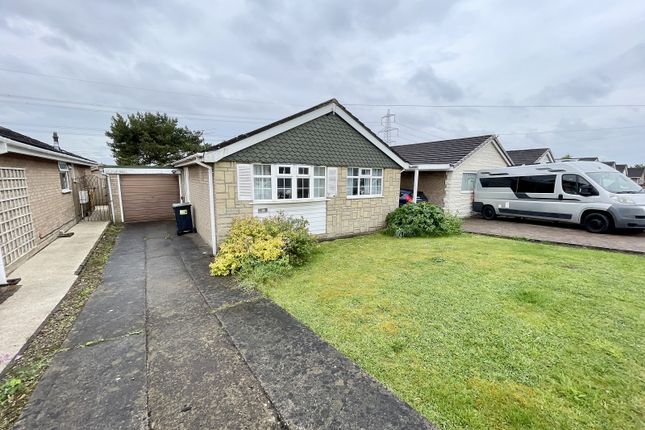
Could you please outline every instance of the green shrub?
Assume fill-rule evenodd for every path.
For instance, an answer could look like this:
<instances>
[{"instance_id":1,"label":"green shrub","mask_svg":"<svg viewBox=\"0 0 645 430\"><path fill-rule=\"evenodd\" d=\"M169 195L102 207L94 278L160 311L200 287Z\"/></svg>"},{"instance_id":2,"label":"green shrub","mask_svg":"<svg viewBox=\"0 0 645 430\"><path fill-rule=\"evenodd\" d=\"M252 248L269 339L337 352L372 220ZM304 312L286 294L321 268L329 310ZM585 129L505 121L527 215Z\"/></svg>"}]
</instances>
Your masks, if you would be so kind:
<instances>
[{"instance_id":1,"label":"green shrub","mask_svg":"<svg viewBox=\"0 0 645 430\"><path fill-rule=\"evenodd\" d=\"M420 237L443 236L461 232L461 220L457 217L444 212L439 206L429 203L418 203L414 204L408 203L398 208L389 214L386 219L386 233L393 236L400 237Z\"/></svg>"},{"instance_id":2,"label":"green shrub","mask_svg":"<svg viewBox=\"0 0 645 430\"><path fill-rule=\"evenodd\" d=\"M302 218L292 218L281 215L261 219L254 217L236 219L231 228L229 237L223 242L215 259L210 265L211 274L215 276L221 276L237 274L251 285L267 284L272 278L285 275L291 268L305 263L315 251L317 245L315 237L308 232L308 222Z\"/></svg>"}]
</instances>

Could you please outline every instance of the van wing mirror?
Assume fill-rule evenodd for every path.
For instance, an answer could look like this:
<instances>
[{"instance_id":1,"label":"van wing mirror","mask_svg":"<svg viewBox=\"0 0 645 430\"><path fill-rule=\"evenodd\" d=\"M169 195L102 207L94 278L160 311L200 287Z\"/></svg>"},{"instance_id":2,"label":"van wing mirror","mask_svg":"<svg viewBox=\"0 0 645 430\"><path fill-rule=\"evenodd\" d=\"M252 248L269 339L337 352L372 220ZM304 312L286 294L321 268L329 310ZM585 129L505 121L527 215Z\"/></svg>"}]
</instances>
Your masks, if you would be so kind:
<instances>
[{"instance_id":1,"label":"van wing mirror","mask_svg":"<svg viewBox=\"0 0 645 430\"><path fill-rule=\"evenodd\" d=\"M579 190L579 194L582 196L591 196L598 195L598 193L595 189L595 188L589 185L582 185Z\"/></svg>"}]
</instances>

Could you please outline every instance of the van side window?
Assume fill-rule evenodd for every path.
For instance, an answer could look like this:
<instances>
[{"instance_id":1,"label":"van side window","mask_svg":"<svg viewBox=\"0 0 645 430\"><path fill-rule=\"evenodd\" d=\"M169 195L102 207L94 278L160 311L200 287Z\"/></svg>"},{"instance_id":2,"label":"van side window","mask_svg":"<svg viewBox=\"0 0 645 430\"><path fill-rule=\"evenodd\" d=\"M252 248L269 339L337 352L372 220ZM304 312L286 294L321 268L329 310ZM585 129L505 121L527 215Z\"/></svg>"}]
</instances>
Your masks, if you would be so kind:
<instances>
[{"instance_id":1,"label":"van side window","mask_svg":"<svg viewBox=\"0 0 645 430\"><path fill-rule=\"evenodd\" d=\"M590 187L594 192L595 190L587 180L580 176L575 174L563 174L562 177L562 188L565 193L573 195L580 195L580 190L582 186Z\"/></svg>"},{"instance_id":2,"label":"van side window","mask_svg":"<svg viewBox=\"0 0 645 430\"><path fill-rule=\"evenodd\" d=\"M524 193L554 193L555 189L556 175L540 175L538 176L523 176L519 177L518 182L517 192Z\"/></svg>"},{"instance_id":3,"label":"van side window","mask_svg":"<svg viewBox=\"0 0 645 430\"><path fill-rule=\"evenodd\" d=\"M482 187L487 188L509 188L515 192L517 181L517 177L489 177L487 178L480 178L480 183Z\"/></svg>"}]
</instances>

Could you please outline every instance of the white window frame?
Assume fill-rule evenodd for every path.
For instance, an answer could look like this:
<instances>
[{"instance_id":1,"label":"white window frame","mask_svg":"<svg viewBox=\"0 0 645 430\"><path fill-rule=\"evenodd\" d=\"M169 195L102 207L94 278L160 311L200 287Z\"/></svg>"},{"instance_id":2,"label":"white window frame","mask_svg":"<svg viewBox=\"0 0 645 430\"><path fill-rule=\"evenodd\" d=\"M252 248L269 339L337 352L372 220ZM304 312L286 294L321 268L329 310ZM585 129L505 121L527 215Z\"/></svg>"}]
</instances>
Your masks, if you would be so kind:
<instances>
[{"instance_id":1,"label":"white window frame","mask_svg":"<svg viewBox=\"0 0 645 430\"><path fill-rule=\"evenodd\" d=\"M61 182L61 193L71 193L71 182L70 167L68 163L59 161L58 164L59 175L59 179ZM65 182L68 187L63 187L62 179L65 178Z\"/></svg>"},{"instance_id":2,"label":"white window frame","mask_svg":"<svg viewBox=\"0 0 645 430\"><path fill-rule=\"evenodd\" d=\"M302 165L296 164L288 164L280 163L276 164L262 163L256 163L252 165L252 194L254 203L278 203L301 202L326 200L327 174L328 170L327 166ZM255 175L255 166L260 165L271 165L271 199L255 199L255 178L264 177L268 177L267 175ZM278 199L278 178L287 178L291 179L291 198L287 199ZM309 197L303 198L298 198L298 188L297 190L298 179L305 179L309 179ZM314 197L314 185L315 179L323 179L323 196L319 197ZM324 176L315 175L315 168L320 168L324 169ZM301 169L308 169L306 173L300 173ZM289 173L278 173L281 171L289 171Z\"/></svg>"},{"instance_id":3,"label":"white window frame","mask_svg":"<svg viewBox=\"0 0 645 430\"><path fill-rule=\"evenodd\" d=\"M271 164L255 164L251 166L252 176L252 192L253 200L263 200L261 199L256 199L255 190L256 192L255 181L256 178L261 179L270 179L270 193L273 197L273 175L274 169ZM255 171L256 166L269 166L270 171L268 175L266 174L256 174Z\"/></svg>"},{"instance_id":4,"label":"white window frame","mask_svg":"<svg viewBox=\"0 0 645 430\"><path fill-rule=\"evenodd\" d=\"M348 167L347 170L346 189L347 199L374 198L378 198L383 196L384 180L384 168L353 167ZM369 194L360 194L360 180L362 179L367 180L369 184ZM351 188L348 181L358 179L358 190L359 194L355 195L350 193ZM380 179L380 193L373 193L373 181ZM349 173L354 169L358 169L358 176ZM380 175L375 175L374 170L380 170Z\"/></svg>"},{"instance_id":5,"label":"white window frame","mask_svg":"<svg viewBox=\"0 0 645 430\"><path fill-rule=\"evenodd\" d=\"M460 189L461 193L468 194L474 193L474 189L476 185L476 172L469 171L467 172L463 172L461 176L461 180ZM472 188L473 189L464 189L464 183L465 175L473 175Z\"/></svg>"}]
</instances>

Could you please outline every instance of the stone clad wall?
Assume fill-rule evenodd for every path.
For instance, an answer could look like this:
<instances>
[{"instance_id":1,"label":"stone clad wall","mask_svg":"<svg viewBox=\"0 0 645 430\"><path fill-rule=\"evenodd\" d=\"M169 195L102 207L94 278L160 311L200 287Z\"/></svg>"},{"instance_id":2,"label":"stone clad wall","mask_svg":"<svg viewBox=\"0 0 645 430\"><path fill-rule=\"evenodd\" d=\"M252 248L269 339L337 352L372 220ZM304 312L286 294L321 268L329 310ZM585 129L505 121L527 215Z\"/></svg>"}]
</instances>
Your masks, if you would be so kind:
<instances>
[{"instance_id":1,"label":"stone clad wall","mask_svg":"<svg viewBox=\"0 0 645 430\"><path fill-rule=\"evenodd\" d=\"M228 235L232 224L235 218L252 216L252 206L250 201L239 201L237 197L237 164L234 162L222 161L214 164L214 181L215 204L216 221L217 243L220 244Z\"/></svg>"},{"instance_id":2,"label":"stone clad wall","mask_svg":"<svg viewBox=\"0 0 645 430\"><path fill-rule=\"evenodd\" d=\"M338 167L338 187L336 197L328 199L326 203L327 218L326 223L326 233L318 236L322 238L333 238L367 233L376 231L384 227L387 214L398 207L398 200L400 184L400 169L384 169L383 192L383 197L348 199L346 189L347 167ZM232 224L235 218L253 216L253 206L250 201L239 201L237 197L237 170L235 162L219 162L214 165L216 221L217 241L219 245L228 235ZM196 199L191 193L191 200Z\"/></svg>"},{"instance_id":3,"label":"stone clad wall","mask_svg":"<svg viewBox=\"0 0 645 430\"><path fill-rule=\"evenodd\" d=\"M347 199L347 167L338 167L338 188L336 197L329 199L327 203L327 233L320 236L324 238L333 238L374 232L384 227L386 215L398 207L400 183L400 169L385 169L383 181L383 197L378 197L351 199Z\"/></svg>"}]
</instances>

